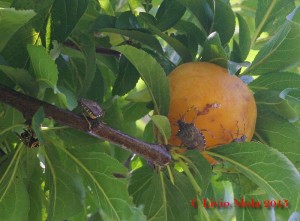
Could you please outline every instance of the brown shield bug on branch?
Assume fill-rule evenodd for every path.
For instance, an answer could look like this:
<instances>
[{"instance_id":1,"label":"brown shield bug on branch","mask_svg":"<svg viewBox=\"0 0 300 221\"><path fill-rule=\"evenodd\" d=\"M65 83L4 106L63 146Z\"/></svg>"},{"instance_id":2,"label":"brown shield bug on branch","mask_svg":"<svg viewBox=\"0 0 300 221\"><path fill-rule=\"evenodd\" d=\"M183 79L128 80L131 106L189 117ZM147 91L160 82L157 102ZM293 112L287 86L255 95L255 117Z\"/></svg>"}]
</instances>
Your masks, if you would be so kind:
<instances>
[{"instance_id":1,"label":"brown shield bug on branch","mask_svg":"<svg viewBox=\"0 0 300 221\"><path fill-rule=\"evenodd\" d=\"M104 110L95 102L94 101L82 98L79 101L80 106L83 108L86 114L84 116L87 121L89 126L89 130L91 130L91 127L95 124L93 123L98 123L98 119L102 117L104 114ZM87 117L91 119L92 121L92 125L91 123L87 118Z\"/></svg>"}]
</instances>

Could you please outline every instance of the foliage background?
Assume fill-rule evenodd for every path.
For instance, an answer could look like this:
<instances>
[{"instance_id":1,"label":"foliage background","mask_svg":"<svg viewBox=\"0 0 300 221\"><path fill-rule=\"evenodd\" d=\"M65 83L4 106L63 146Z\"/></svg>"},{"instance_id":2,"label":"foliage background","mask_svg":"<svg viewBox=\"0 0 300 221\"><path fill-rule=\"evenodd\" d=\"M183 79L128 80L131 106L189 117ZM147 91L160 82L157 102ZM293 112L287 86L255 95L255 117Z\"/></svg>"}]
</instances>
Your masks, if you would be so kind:
<instances>
[{"instance_id":1,"label":"foliage background","mask_svg":"<svg viewBox=\"0 0 300 221\"><path fill-rule=\"evenodd\" d=\"M107 142L99 140L44 118L42 111L36 114L32 122L36 127L43 121L43 128L37 133L42 144L39 149L28 149L19 141L14 132L22 132L24 120L21 113L1 103L0 120L1 135L0 176L0 213L3 220L112 220L294 220L299 219L300 205L300 129L299 124L300 102L300 79L298 66L300 62L300 14L297 1L288 0L241 1L211 0L130 0L126 1L102 0L47 0L43 1L23 0L0 0L0 83L18 91L67 109L77 111L77 98L84 97L97 101L107 111L103 121L112 127L145 141L154 142L153 125L157 126L166 140L169 133L169 126L164 117L168 112L169 92L166 75L179 64L191 61L207 61L223 66L246 81L251 81L248 86L254 91L258 109L258 117L254 142L230 144L213 150L208 154L225 161L222 165L212 168L199 152L190 151L184 156L173 155L178 160L165 169L152 170L144 160ZM205 198L232 201L234 197L239 199L272 200L289 202L289 208L249 208L205 209L201 206L192 208L190 201ZM151 119L147 125L142 117L150 113ZM116 178L113 174L122 174L126 178Z\"/></svg>"}]
</instances>

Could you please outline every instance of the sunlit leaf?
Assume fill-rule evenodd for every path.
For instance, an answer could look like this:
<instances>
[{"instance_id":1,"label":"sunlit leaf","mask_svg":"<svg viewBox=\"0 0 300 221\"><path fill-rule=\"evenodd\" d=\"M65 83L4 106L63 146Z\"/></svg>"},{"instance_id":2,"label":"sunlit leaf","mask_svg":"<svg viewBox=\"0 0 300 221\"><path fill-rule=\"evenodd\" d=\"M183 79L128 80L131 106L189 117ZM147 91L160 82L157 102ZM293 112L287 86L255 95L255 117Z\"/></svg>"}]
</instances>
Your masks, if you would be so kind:
<instances>
[{"instance_id":1,"label":"sunlit leaf","mask_svg":"<svg viewBox=\"0 0 300 221\"><path fill-rule=\"evenodd\" d=\"M104 11L105 13L106 11L106 14L110 15L114 15L114 12L113 7L110 2L109 0L100 0L98 1L101 7Z\"/></svg>"},{"instance_id":2,"label":"sunlit leaf","mask_svg":"<svg viewBox=\"0 0 300 221\"><path fill-rule=\"evenodd\" d=\"M153 101L156 113L158 113L165 116L168 112L169 106L169 84L163 69L161 67L156 61L155 59L143 51L130 46L121 46L114 48L123 54L134 66L137 69L146 85Z\"/></svg>"},{"instance_id":3,"label":"sunlit leaf","mask_svg":"<svg viewBox=\"0 0 300 221\"><path fill-rule=\"evenodd\" d=\"M261 74L279 71L282 71L288 68L294 67L300 63L300 48L298 43L300 40L300 22L299 15L300 11L297 7L287 18L286 22L282 25L278 31L263 47L256 56L250 67L246 71L247 73L251 72L253 74ZM288 52L288 56L284 56L282 55Z\"/></svg>"},{"instance_id":4,"label":"sunlit leaf","mask_svg":"<svg viewBox=\"0 0 300 221\"><path fill-rule=\"evenodd\" d=\"M8 41L18 29L24 25L32 18L37 14L32 10L16 10L13 8L0 8L0 28L1 32L0 51L1 51L7 43Z\"/></svg>"},{"instance_id":5,"label":"sunlit leaf","mask_svg":"<svg viewBox=\"0 0 300 221\"><path fill-rule=\"evenodd\" d=\"M260 31L259 33L266 31L271 32L277 31L277 27L280 27L284 21L287 14L288 14L294 9L295 5L294 1L290 0L260 0L262 1L257 1L257 8L256 15L255 19L256 27Z\"/></svg>"},{"instance_id":6,"label":"sunlit leaf","mask_svg":"<svg viewBox=\"0 0 300 221\"><path fill-rule=\"evenodd\" d=\"M287 89L281 92L279 91L265 91L257 92L255 95L255 99L257 103L258 104L265 107L293 123L294 122L298 121L300 116L300 102L299 98L296 98L288 95Z\"/></svg>"},{"instance_id":7,"label":"sunlit leaf","mask_svg":"<svg viewBox=\"0 0 300 221\"><path fill-rule=\"evenodd\" d=\"M28 44L27 48L36 79L42 88L49 88L53 89L54 92L58 92L57 91L58 71L55 63L48 54L45 48L41 46L29 45Z\"/></svg>"},{"instance_id":8,"label":"sunlit leaf","mask_svg":"<svg viewBox=\"0 0 300 221\"><path fill-rule=\"evenodd\" d=\"M130 220L135 215L139 214L140 220L145 220L142 215L139 211L135 210L127 191L127 182L123 179L119 179L114 176L116 174L126 175L127 171L125 167L120 164L117 160L105 154L97 152L80 152L73 150L72 153L76 158L77 166L80 170L85 178L85 183L86 187L90 189L88 194L92 197L94 203L98 207L109 217L114 220L123 220L127 219Z\"/></svg>"},{"instance_id":9,"label":"sunlit leaf","mask_svg":"<svg viewBox=\"0 0 300 221\"><path fill-rule=\"evenodd\" d=\"M257 140L258 139L262 141L275 148L282 153L294 164L300 172L300 147L299 149L300 141L299 139L300 135L300 129L295 125L290 123L286 120L276 115L269 111L264 110L263 108L259 108L256 129Z\"/></svg>"},{"instance_id":10,"label":"sunlit leaf","mask_svg":"<svg viewBox=\"0 0 300 221\"><path fill-rule=\"evenodd\" d=\"M170 123L167 117L160 115L155 115L151 117L151 119L155 125L158 129L160 133L164 138L165 142L166 141L170 138L171 134L171 128Z\"/></svg>"},{"instance_id":11,"label":"sunlit leaf","mask_svg":"<svg viewBox=\"0 0 300 221\"><path fill-rule=\"evenodd\" d=\"M253 81L249 85L250 88L255 91L268 90L275 90L282 91L287 88L300 88L300 75L295 73L285 72L275 72L273 73L265 74L260 76Z\"/></svg>"},{"instance_id":12,"label":"sunlit leaf","mask_svg":"<svg viewBox=\"0 0 300 221\"><path fill-rule=\"evenodd\" d=\"M205 42L203 47L202 58L201 60L204 61L220 65L221 66L227 68L228 57L225 51L222 46L218 33L214 32L215 33L210 34Z\"/></svg>"},{"instance_id":13,"label":"sunlit leaf","mask_svg":"<svg viewBox=\"0 0 300 221\"><path fill-rule=\"evenodd\" d=\"M278 200L289 200L289 208L292 212L298 206L297 203L299 199L300 189L300 174L292 163L281 153L275 149L259 143L251 142L246 142L244 143L234 143L210 150L210 155L220 158L232 164L238 171L242 173L255 183L267 193Z\"/></svg>"}]
</instances>

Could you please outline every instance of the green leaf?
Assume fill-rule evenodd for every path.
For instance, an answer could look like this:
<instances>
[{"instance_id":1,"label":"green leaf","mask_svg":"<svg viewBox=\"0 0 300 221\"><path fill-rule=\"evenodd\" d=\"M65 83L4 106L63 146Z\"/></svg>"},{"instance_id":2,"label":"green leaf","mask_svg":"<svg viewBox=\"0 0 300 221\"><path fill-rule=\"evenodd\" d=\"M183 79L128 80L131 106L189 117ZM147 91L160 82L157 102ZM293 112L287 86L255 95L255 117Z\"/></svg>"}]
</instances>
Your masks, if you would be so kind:
<instances>
[{"instance_id":1,"label":"green leaf","mask_svg":"<svg viewBox=\"0 0 300 221\"><path fill-rule=\"evenodd\" d=\"M156 27L158 27L161 31L165 31L174 26L181 18L185 12L185 7L176 1L172 0L164 0L161 4L156 14L157 24L156 22Z\"/></svg>"},{"instance_id":2,"label":"green leaf","mask_svg":"<svg viewBox=\"0 0 300 221\"><path fill-rule=\"evenodd\" d=\"M14 178L9 188L6 193L3 193L3 188L0 188L0 207L1 219L8 221L24 220L23 219L28 216L27 215L29 210L29 196L27 192L26 187L21 178Z\"/></svg>"},{"instance_id":3,"label":"green leaf","mask_svg":"<svg viewBox=\"0 0 300 221\"><path fill-rule=\"evenodd\" d=\"M143 141L150 143L154 143L155 142L154 127L154 123L151 121L149 121L146 126L143 132Z\"/></svg>"},{"instance_id":4,"label":"green leaf","mask_svg":"<svg viewBox=\"0 0 300 221\"><path fill-rule=\"evenodd\" d=\"M204 42L205 41L207 37L205 33L198 28L194 23L182 20L178 21L174 27L174 28L181 32L184 32L187 36L188 39L192 39L192 41L196 41L199 45L203 46Z\"/></svg>"},{"instance_id":5,"label":"green leaf","mask_svg":"<svg viewBox=\"0 0 300 221\"><path fill-rule=\"evenodd\" d=\"M50 133L47 133L47 136L43 136L46 142L45 147L45 151L44 155L45 161L45 172L47 177L46 182L46 186L49 190L49 196L48 217L49 220L63 220L73 216L79 213L83 210L83 200L85 197L85 192L82 179L78 173L74 170L65 167L62 160L63 158L66 164L65 157L58 148L60 147L63 148L61 142L53 136L50 136Z\"/></svg>"},{"instance_id":6,"label":"green leaf","mask_svg":"<svg viewBox=\"0 0 300 221\"><path fill-rule=\"evenodd\" d=\"M158 61L159 63L162 67L167 75L173 70L176 68L175 64L169 60L168 56L166 55L168 54L161 54L155 51L151 50L144 49L144 51L145 51L149 54L156 59L157 63Z\"/></svg>"},{"instance_id":7,"label":"green leaf","mask_svg":"<svg viewBox=\"0 0 300 221\"><path fill-rule=\"evenodd\" d=\"M136 92L135 91L128 94L128 97L127 95L126 100L134 102L151 102L152 100L151 94L150 93L148 89L147 88Z\"/></svg>"},{"instance_id":8,"label":"green leaf","mask_svg":"<svg viewBox=\"0 0 300 221\"><path fill-rule=\"evenodd\" d=\"M202 192L203 190L203 195L201 196L205 196L205 194L211 181L212 173L212 169L206 158L197 150L189 150L191 151L186 151L184 155L185 156L190 160L186 162L193 174L195 179L196 179L198 185L200 185Z\"/></svg>"},{"instance_id":9,"label":"green leaf","mask_svg":"<svg viewBox=\"0 0 300 221\"><path fill-rule=\"evenodd\" d=\"M297 98L288 95L288 90L290 90L291 89L287 89L281 92L279 91L266 91L256 92L255 95L255 99L257 104L269 109L270 110L277 114L286 119L290 122L293 123L299 120L300 114L300 100Z\"/></svg>"},{"instance_id":10,"label":"green leaf","mask_svg":"<svg viewBox=\"0 0 300 221\"><path fill-rule=\"evenodd\" d=\"M126 180L122 179L117 179L113 174L119 174L124 175L128 172L126 168L122 165L115 159L105 154L94 151L90 152L81 152L72 150L73 159L75 156L77 166L81 172L84 177L85 182L86 186L90 189L88 193L97 207L102 210L109 217L113 220L129 220L136 215L140 213L135 210L127 191L127 184ZM140 217L141 220L145 220L146 218Z\"/></svg>"},{"instance_id":11,"label":"green leaf","mask_svg":"<svg viewBox=\"0 0 300 221\"><path fill-rule=\"evenodd\" d=\"M300 129L293 124L290 123L284 119L276 115L269 111L265 110L259 106L258 110L258 116L256 126L256 135L258 139L267 144L275 148L286 156L291 162L295 164L300 172L300 148L299 150L300 142L299 138L300 136Z\"/></svg>"},{"instance_id":12,"label":"green leaf","mask_svg":"<svg viewBox=\"0 0 300 221\"><path fill-rule=\"evenodd\" d=\"M118 76L115 81L112 92L113 95L117 95L122 96L129 92L130 90L134 88L140 76L139 73L131 63L123 56L122 56L120 60L119 67L119 71Z\"/></svg>"},{"instance_id":13,"label":"green leaf","mask_svg":"<svg viewBox=\"0 0 300 221\"><path fill-rule=\"evenodd\" d=\"M25 149L23 149L21 144L17 150L9 155L8 158L3 162L1 162L0 173L0 207L1 219L9 221L20 220L24 219L27 215L29 211L29 196L27 192L26 187L23 181L23 175L20 171L20 164L22 153Z\"/></svg>"},{"instance_id":14,"label":"green leaf","mask_svg":"<svg viewBox=\"0 0 300 221\"><path fill-rule=\"evenodd\" d=\"M1 33L0 52L3 49L11 37L15 34L17 30L27 23L30 19L34 17L36 14L33 10L16 10L13 8L0 8L0 27Z\"/></svg>"},{"instance_id":15,"label":"green leaf","mask_svg":"<svg viewBox=\"0 0 300 221\"><path fill-rule=\"evenodd\" d=\"M212 18L212 13L206 0L180 0L178 1L193 13L200 23L200 24L202 27L202 29L207 31L206 34L207 34L210 27L210 22Z\"/></svg>"},{"instance_id":16,"label":"green leaf","mask_svg":"<svg viewBox=\"0 0 300 221\"><path fill-rule=\"evenodd\" d=\"M27 49L29 54L36 79L41 87L45 88L49 88L53 89L54 92L57 92L57 88L58 72L57 67L55 63L48 54L45 48L41 46L29 45L28 44Z\"/></svg>"},{"instance_id":17,"label":"green leaf","mask_svg":"<svg viewBox=\"0 0 300 221\"><path fill-rule=\"evenodd\" d=\"M237 13L237 15L236 13L238 19L239 25L239 36L238 34L239 40L239 46L241 54L241 60L244 61L247 57L250 50L251 40L250 35L250 31L248 25L246 21L241 15Z\"/></svg>"},{"instance_id":18,"label":"green leaf","mask_svg":"<svg viewBox=\"0 0 300 221\"><path fill-rule=\"evenodd\" d=\"M217 0L215 1L211 1L211 3L210 7L214 14L211 24L210 33L217 32L223 45L227 44L233 36L235 28L235 17L230 5L221 0Z\"/></svg>"},{"instance_id":19,"label":"green leaf","mask_svg":"<svg viewBox=\"0 0 300 221\"><path fill-rule=\"evenodd\" d=\"M35 2L31 0L25 0L27 1L19 0L15 0L11 2L10 7L21 11L25 9L32 10L37 14L28 22L16 31L12 37L9 40L5 47L2 51L3 55L9 64L14 67L23 68L28 66L28 61L27 44L37 44L37 42L45 43L46 34L45 32L47 21L54 0L45 1L39 2ZM22 21L23 17L18 20Z\"/></svg>"},{"instance_id":20,"label":"green leaf","mask_svg":"<svg viewBox=\"0 0 300 221\"><path fill-rule=\"evenodd\" d=\"M249 84L249 86L253 91L270 90L284 91L286 88L300 88L300 75L295 73L285 72L276 72L274 73L270 73L262 75L255 79L254 81Z\"/></svg>"},{"instance_id":21,"label":"green leaf","mask_svg":"<svg viewBox=\"0 0 300 221\"><path fill-rule=\"evenodd\" d=\"M182 59L185 62L192 61L192 57L191 54L187 48L181 42L170 36L164 33L158 28L154 25L149 22L148 16L149 14L144 13L140 13L139 16L144 22L146 22L148 27L146 28L148 29L153 33L157 35L167 42L178 54Z\"/></svg>"},{"instance_id":22,"label":"green leaf","mask_svg":"<svg viewBox=\"0 0 300 221\"><path fill-rule=\"evenodd\" d=\"M44 140L41 135L40 128L43 121L45 119L45 115L43 107L40 107L36 112L33 117L32 120L32 127L37 137L40 142L44 143Z\"/></svg>"},{"instance_id":23,"label":"green leaf","mask_svg":"<svg viewBox=\"0 0 300 221\"><path fill-rule=\"evenodd\" d=\"M193 220L196 210L190 205L190 201L196 197L196 193L188 181L186 176L175 170L171 170L175 181L175 185L172 184L168 178L166 173L161 171L157 173L152 171L147 165L134 171L129 188L130 194L134 197L134 202L138 205L145 205L144 212L149 220L171 220L169 221Z\"/></svg>"},{"instance_id":24,"label":"green leaf","mask_svg":"<svg viewBox=\"0 0 300 221\"><path fill-rule=\"evenodd\" d=\"M126 36L130 38L140 42L155 50L160 53L163 53L163 50L158 40L153 36L149 33L136 30L122 30L114 28L105 28L98 30L104 32L114 33Z\"/></svg>"},{"instance_id":25,"label":"green leaf","mask_svg":"<svg viewBox=\"0 0 300 221\"><path fill-rule=\"evenodd\" d=\"M38 85L34 78L24 69L14 68L10 66L8 66L0 65L0 71L1 71L9 78L15 83L21 87L25 92L33 96L34 96L37 94L38 90Z\"/></svg>"},{"instance_id":26,"label":"green leaf","mask_svg":"<svg viewBox=\"0 0 300 221\"><path fill-rule=\"evenodd\" d=\"M108 87L103 76L104 75L102 71L101 72L97 66L95 75L94 80L86 96L88 98L91 100L95 101L100 104L103 103L103 99L105 94L107 91Z\"/></svg>"},{"instance_id":27,"label":"green leaf","mask_svg":"<svg viewBox=\"0 0 300 221\"><path fill-rule=\"evenodd\" d=\"M228 58L226 53L222 46L218 33L214 32L215 33L210 34L205 42L203 47L202 56L201 60L219 65L225 68L227 68L227 66Z\"/></svg>"},{"instance_id":28,"label":"green leaf","mask_svg":"<svg viewBox=\"0 0 300 221\"><path fill-rule=\"evenodd\" d=\"M171 135L171 126L169 121L167 117L166 116L158 115L154 115L150 118L158 129L160 133L163 137L164 139L164 141L166 144Z\"/></svg>"},{"instance_id":29,"label":"green leaf","mask_svg":"<svg viewBox=\"0 0 300 221\"><path fill-rule=\"evenodd\" d=\"M124 116L124 120L128 121L129 122L133 122L143 117L148 114L150 110L147 108L146 103L136 103L130 102L130 103L123 107L122 106L122 111Z\"/></svg>"},{"instance_id":30,"label":"green leaf","mask_svg":"<svg viewBox=\"0 0 300 221\"><path fill-rule=\"evenodd\" d=\"M295 7L295 2L291 0L265 0L263 1L257 1L257 7L255 19L256 27L259 31L258 33L258 37L261 32L267 31L272 33L277 31L277 27L280 27L285 20L286 15L290 13Z\"/></svg>"},{"instance_id":31,"label":"green leaf","mask_svg":"<svg viewBox=\"0 0 300 221\"><path fill-rule=\"evenodd\" d=\"M258 75L261 74L273 72L280 71L297 66L300 62L300 47L298 47L298 43L300 40L300 19L297 17L300 12L300 8L296 8L287 18L287 20L278 31L263 47L256 56L252 64L244 73L250 73ZM284 56L282 55L288 52L288 56Z\"/></svg>"},{"instance_id":32,"label":"green leaf","mask_svg":"<svg viewBox=\"0 0 300 221\"><path fill-rule=\"evenodd\" d=\"M58 99L57 105L61 106L59 107L67 108L69 110L73 110L78 104L76 99L74 93L64 87L60 86L59 85L58 90L59 90L57 94L57 101Z\"/></svg>"},{"instance_id":33,"label":"green leaf","mask_svg":"<svg viewBox=\"0 0 300 221\"><path fill-rule=\"evenodd\" d=\"M260 203L262 208L248 208L250 209L240 207L236 207L237 219L237 220L244 221L248 221L267 220L272 220L272 211L273 210L264 208L264 201L265 201L269 198L267 194L263 194L259 195L236 195L239 197L235 198L240 202L243 198L245 202L252 202L253 198L254 202L258 202ZM276 207L275 212L281 209L277 209Z\"/></svg>"},{"instance_id":34,"label":"green leaf","mask_svg":"<svg viewBox=\"0 0 300 221\"><path fill-rule=\"evenodd\" d=\"M116 14L114 12L114 10L110 2L110 0L103 0L99 1L99 3L101 7L106 14L114 16L112 15Z\"/></svg>"},{"instance_id":35,"label":"green leaf","mask_svg":"<svg viewBox=\"0 0 300 221\"><path fill-rule=\"evenodd\" d=\"M86 94L90 88L93 82L95 76L96 68L96 59L95 44L93 38L89 35L81 31L76 31L72 36L72 40L80 49L84 56L85 69L85 73L83 73L83 80L79 94L80 97L85 97Z\"/></svg>"},{"instance_id":36,"label":"green leaf","mask_svg":"<svg viewBox=\"0 0 300 221\"><path fill-rule=\"evenodd\" d=\"M218 32L222 43L222 45L227 44L233 36L235 27L235 17L233 12L229 4L221 0L212 1L198 0L180 0L180 3L186 6L198 19L202 27L202 32L208 35L214 32Z\"/></svg>"},{"instance_id":37,"label":"green leaf","mask_svg":"<svg viewBox=\"0 0 300 221\"><path fill-rule=\"evenodd\" d=\"M88 4L88 0L72 0L74 1L66 0L61 0L59 1L54 1L54 3L52 6L50 14L51 22L51 38L52 40L56 40L59 42L64 42L65 40L70 34L87 8Z\"/></svg>"},{"instance_id":38,"label":"green leaf","mask_svg":"<svg viewBox=\"0 0 300 221\"><path fill-rule=\"evenodd\" d=\"M275 149L259 143L251 142L246 142L242 143L234 143L207 151L209 155L220 158L232 164L235 168L246 176L260 187L267 193L272 196L277 200L287 200L291 203L289 209L292 211L296 209L299 198L300 190L300 177L299 173L292 163L281 153Z\"/></svg>"},{"instance_id":39,"label":"green leaf","mask_svg":"<svg viewBox=\"0 0 300 221\"><path fill-rule=\"evenodd\" d=\"M32 163L33 169L34 167L32 174L31 173L29 177L28 175L29 182L28 189L28 193L30 197L30 210L28 216L28 220L37 221L38 221L42 220L43 214L43 200L45 200L45 197L44 192L42 188L42 183L44 179L42 168L38 165L40 165L35 153L35 158L34 162L30 162L34 160L31 159L33 158L27 158L27 163ZM33 156L33 154L29 154L28 153L29 157ZM28 151L32 152L34 152L29 149Z\"/></svg>"},{"instance_id":40,"label":"green leaf","mask_svg":"<svg viewBox=\"0 0 300 221\"><path fill-rule=\"evenodd\" d=\"M143 51L135 48L131 46L121 46L114 48L123 54L133 65L139 72L142 79L145 83L151 96L152 100L154 104L154 109L157 114L167 115L169 107L169 86L167 78L161 66L157 63L155 59Z\"/></svg>"},{"instance_id":41,"label":"green leaf","mask_svg":"<svg viewBox=\"0 0 300 221\"><path fill-rule=\"evenodd\" d=\"M131 11L124 11L126 12L122 12L118 17L116 21L115 26L118 29L136 29L140 28L140 26L136 17Z\"/></svg>"},{"instance_id":42,"label":"green leaf","mask_svg":"<svg viewBox=\"0 0 300 221\"><path fill-rule=\"evenodd\" d=\"M300 97L299 93L300 87L300 76L297 74L286 72L280 72L274 73L265 74L259 77L249 84L250 88L256 92L255 95L257 104L263 105L263 106L287 119L292 122L294 122L298 120L300 116Z\"/></svg>"}]
</instances>

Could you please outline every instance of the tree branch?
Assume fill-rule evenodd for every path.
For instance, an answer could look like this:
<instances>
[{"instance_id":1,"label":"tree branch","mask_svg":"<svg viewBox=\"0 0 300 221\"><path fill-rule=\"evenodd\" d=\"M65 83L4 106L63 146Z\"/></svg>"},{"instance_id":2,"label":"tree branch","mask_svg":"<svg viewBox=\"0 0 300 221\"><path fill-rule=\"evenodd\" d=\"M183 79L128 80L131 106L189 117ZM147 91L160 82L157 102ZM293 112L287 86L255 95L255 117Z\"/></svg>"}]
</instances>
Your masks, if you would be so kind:
<instances>
[{"instance_id":1,"label":"tree branch","mask_svg":"<svg viewBox=\"0 0 300 221\"><path fill-rule=\"evenodd\" d=\"M4 86L0 84L0 101L9 105L17 109L23 113L25 119L31 119L35 113L39 109L37 108L43 107L46 117L52 119L61 124L80 130L97 138L106 140L134 153L141 156L146 159L149 160L158 165L163 166L169 163L171 159L170 155L165 149L162 145L156 144L149 144L132 137L112 128L105 124L100 122L96 125L90 130L88 124L83 116L64 109L59 108L55 106L37 99L23 94L15 91Z\"/></svg>"},{"instance_id":2,"label":"tree branch","mask_svg":"<svg viewBox=\"0 0 300 221\"><path fill-rule=\"evenodd\" d=\"M121 53L119 52L108 48L96 47L96 53L112 56L116 57L120 57L121 55ZM70 48L72 48L80 51L80 50L74 43L70 41L66 41L65 43L64 41L64 45Z\"/></svg>"}]
</instances>

